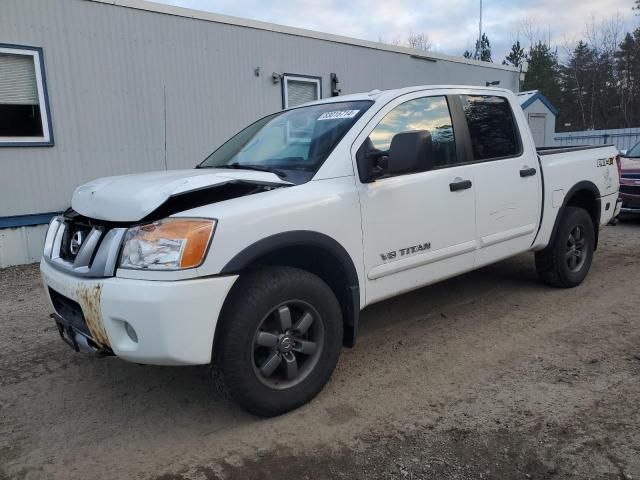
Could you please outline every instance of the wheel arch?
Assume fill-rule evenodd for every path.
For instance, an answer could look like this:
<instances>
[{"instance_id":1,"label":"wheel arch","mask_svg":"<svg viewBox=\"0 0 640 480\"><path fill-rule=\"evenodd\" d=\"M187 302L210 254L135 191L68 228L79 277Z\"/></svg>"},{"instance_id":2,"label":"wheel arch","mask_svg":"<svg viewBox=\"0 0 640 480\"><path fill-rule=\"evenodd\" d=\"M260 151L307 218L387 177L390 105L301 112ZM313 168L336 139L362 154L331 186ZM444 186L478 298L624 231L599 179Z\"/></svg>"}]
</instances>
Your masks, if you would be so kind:
<instances>
[{"instance_id":1,"label":"wheel arch","mask_svg":"<svg viewBox=\"0 0 640 480\"><path fill-rule=\"evenodd\" d=\"M566 207L577 207L582 208L588 212L593 222L595 243L594 244L594 250L597 250L599 235L599 226L601 214L601 197L599 189L593 182L585 180L577 183L568 191L564 198L563 203L556 216L549 243L552 244L555 239L560 222L562 216Z\"/></svg>"},{"instance_id":2,"label":"wheel arch","mask_svg":"<svg viewBox=\"0 0 640 480\"><path fill-rule=\"evenodd\" d=\"M247 247L234 256L221 270L220 274L240 274L245 271L265 266L286 266L303 269L316 275L328 284L335 294L342 310L344 329L344 346L353 347L356 339L360 307L360 293L358 275L353 261L344 247L333 238L319 232L298 230L276 234L262 239Z\"/></svg>"}]
</instances>

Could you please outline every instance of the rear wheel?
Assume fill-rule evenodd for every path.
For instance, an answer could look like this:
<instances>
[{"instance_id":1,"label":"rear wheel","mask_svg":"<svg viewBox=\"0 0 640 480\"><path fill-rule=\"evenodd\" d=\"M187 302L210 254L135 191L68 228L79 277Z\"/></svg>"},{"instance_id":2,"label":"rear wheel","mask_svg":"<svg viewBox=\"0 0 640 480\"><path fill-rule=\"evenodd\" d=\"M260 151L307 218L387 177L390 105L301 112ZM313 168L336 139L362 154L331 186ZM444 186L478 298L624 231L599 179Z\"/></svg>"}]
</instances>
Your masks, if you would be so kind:
<instances>
[{"instance_id":1,"label":"rear wheel","mask_svg":"<svg viewBox=\"0 0 640 480\"><path fill-rule=\"evenodd\" d=\"M588 212L581 208L575 207L566 207L564 211L556 234L550 245L535 255L537 273L547 283L555 287L570 288L579 285L587 275L591 265L595 241L595 234L592 220Z\"/></svg>"},{"instance_id":2,"label":"rear wheel","mask_svg":"<svg viewBox=\"0 0 640 480\"><path fill-rule=\"evenodd\" d=\"M275 416L296 408L311 400L323 387L329 379L337 363L342 344L343 327L340 307L334 293L320 278L306 271L287 267L274 267L249 273L238 280L224 309L214 348L214 366L226 393L246 410L259 416Z\"/></svg>"}]
</instances>

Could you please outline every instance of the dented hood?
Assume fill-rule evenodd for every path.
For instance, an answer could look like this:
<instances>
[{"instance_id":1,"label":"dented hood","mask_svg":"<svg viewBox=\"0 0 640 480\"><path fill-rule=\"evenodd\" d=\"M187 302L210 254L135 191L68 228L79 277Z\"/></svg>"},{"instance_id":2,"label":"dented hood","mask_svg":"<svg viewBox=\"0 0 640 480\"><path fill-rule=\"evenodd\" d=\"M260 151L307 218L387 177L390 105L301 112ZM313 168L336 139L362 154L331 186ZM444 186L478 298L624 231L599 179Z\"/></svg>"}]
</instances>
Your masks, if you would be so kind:
<instances>
[{"instance_id":1,"label":"dented hood","mask_svg":"<svg viewBox=\"0 0 640 480\"><path fill-rule=\"evenodd\" d=\"M190 169L182 170L162 171L101 178L76 188L72 198L72 208L77 212L89 218L117 222L137 221L144 218L163 204L172 196L228 183L241 181L265 185L291 185L273 173L222 169Z\"/></svg>"}]
</instances>

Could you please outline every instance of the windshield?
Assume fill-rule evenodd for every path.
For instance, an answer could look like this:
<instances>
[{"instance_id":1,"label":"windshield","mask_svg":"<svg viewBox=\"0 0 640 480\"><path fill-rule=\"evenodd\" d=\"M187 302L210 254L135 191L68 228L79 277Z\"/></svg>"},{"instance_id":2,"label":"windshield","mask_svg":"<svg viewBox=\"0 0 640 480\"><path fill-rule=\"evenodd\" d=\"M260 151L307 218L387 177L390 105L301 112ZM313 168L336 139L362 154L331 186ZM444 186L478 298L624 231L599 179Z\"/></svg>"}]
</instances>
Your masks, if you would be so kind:
<instances>
[{"instance_id":1,"label":"windshield","mask_svg":"<svg viewBox=\"0 0 640 480\"><path fill-rule=\"evenodd\" d=\"M629 157L640 157L640 143L638 143L626 153L626 156Z\"/></svg>"},{"instance_id":2,"label":"windshield","mask_svg":"<svg viewBox=\"0 0 640 480\"><path fill-rule=\"evenodd\" d=\"M293 183L303 183L311 179L341 139L351 127L371 105L372 101L353 101L351 102L337 102L301 107L277 113L263 118L238 133L212 153L198 168L232 168L271 171Z\"/></svg>"}]
</instances>

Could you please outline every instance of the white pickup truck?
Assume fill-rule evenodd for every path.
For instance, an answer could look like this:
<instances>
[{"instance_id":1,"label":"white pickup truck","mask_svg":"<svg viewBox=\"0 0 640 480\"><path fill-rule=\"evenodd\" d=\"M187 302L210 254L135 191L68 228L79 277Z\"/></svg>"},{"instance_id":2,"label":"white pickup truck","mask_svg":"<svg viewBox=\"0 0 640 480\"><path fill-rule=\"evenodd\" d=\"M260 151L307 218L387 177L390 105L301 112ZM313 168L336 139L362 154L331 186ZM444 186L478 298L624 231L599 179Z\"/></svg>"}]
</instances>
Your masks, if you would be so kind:
<instances>
[{"instance_id":1,"label":"white pickup truck","mask_svg":"<svg viewBox=\"0 0 640 480\"><path fill-rule=\"evenodd\" d=\"M609 146L536 150L523 113L513 93L503 89L447 86L425 86L336 97L282 111L258 120L222 145L194 169L146 173L98 179L76 189L70 210L52 220L46 237L41 273L61 337L75 349L116 356L140 364L177 365L210 364L227 393L245 409L260 416L278 415L310 401L330 378L343 346L354 346L360 311L368 305L525 252L535 252L536 267L543 281L558 287L575 287L587 276L600 231L617 213L619 181L615 148Z\"/></svg>"}]
</instances>

